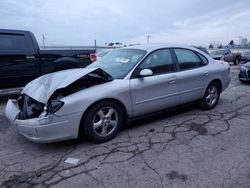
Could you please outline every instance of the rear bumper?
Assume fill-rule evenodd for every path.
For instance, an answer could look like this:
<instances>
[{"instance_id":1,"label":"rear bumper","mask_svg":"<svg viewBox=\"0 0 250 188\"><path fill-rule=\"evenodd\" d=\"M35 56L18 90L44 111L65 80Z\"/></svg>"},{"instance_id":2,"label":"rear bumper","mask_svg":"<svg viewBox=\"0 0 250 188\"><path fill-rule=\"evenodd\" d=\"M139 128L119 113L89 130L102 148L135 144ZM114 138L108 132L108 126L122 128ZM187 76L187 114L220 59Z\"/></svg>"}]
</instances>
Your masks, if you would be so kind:
<instances>
[{"instance_id":1,"label":"rear bumper","mask_svg":"<svg viewBox=\"0 0 250 188\"><path fill-rule=\"evenodd\" d=\"M71 114L63 116L57 117L59 116L51 115L46 117L23 120L15 119L20 111L18 109L16 105L16 101L12 100L9 100L6 107L5 112L6 116L14 127L24 136L30 140L34 142L41 143L47 143L54 142L71 139L74 139L78 137L78 131L81 117L81 113Z\"/></svg>"}]
</instances>

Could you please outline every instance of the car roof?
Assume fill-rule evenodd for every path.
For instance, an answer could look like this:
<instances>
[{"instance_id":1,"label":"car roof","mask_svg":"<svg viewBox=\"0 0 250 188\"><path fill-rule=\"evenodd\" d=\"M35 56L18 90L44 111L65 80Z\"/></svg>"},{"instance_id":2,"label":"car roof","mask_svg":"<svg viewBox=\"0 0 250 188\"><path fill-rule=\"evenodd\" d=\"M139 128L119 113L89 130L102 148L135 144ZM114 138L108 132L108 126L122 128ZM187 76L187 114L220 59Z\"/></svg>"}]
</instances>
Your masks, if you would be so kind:
<instances>
[{"instance_id":1,"label":"car roof","mask_svg":"<svg viewBox=\"0 0 250 188\"><path fill-rule=\"evenodd\" d=\"M13 34L19 34L30 33L30 31L22 30L7 29L0 29L0 33Z\"/></svg>"},{"instance_id":2,"label":"car roof","mask_svg":"<svg viewBox=\"0 0 250 188\"><path fill-rule=\"evenodd\" d=\"M195 48L191 46L179 44L171 44L165 43L167 44L151 44L137 45L126 47L122 49L135 49L144 50L148 52L150 52L154 51L158 49L165 48L185 48L197 51L201 51L200 50Z\"/></svg>"}]
</instances>

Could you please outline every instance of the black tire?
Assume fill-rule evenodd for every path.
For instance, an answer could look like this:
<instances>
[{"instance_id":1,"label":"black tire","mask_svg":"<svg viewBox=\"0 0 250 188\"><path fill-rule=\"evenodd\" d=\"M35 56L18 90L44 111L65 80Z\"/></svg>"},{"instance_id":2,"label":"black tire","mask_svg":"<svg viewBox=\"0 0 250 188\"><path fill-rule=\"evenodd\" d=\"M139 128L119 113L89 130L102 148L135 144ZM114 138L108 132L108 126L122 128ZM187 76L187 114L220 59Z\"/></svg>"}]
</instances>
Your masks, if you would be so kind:
<instances>
[{"instance_id":1,"label":"black tire","mask_svg":"<svg viewBox=\"0 0 250 188\"><path fill-rule=\"evenodd\" d=\"M200 107L204 110L209 110L215 108L215 107L218 103L220 96L220 88L218 83L214 82L210 83L206 90L206 91L203 97L200 102ZM215 89L215 93L216 92L213 96L210 97L212 98L208 98L209 94L211 95L210 92L211 92L211 88Z\"/></svg>"},{"instance_id":2,"label":"black tire","mask_svg":"<svg viewBox=\"0 0 250 188\"><path fill-rule=\"evenodd\" d=\"M237 57L234 61L234 65L238 65L239 63L239 59Z\"/></svg>"},{"instance_id":3,"label":"black tire","mask_svg":"<svg viewBox=\"0 0 250 188\"><path fill-rule=\"evenodd\" d=\"M117 103L110 101L103 101L105 102L101 102L94 105L88 110L84 116L84 117L81 122L79 136L83 137L82 136L82 135L86 136L88 139L92 141L102 143L100 142L105 142L114 138L123 125L124 123L124 115L121 107ZM117 124L114 129L112 128L111 123L108 126L108 119L107 122L103 122L107 120L104 119L102 121L100 117L99 116L100 119L96 124L100 121L102 125L98 126L98 128L94 129L94 124L96 120L96 117L98 120L98 112L102 111L105 115L105 110L107 110L107 114L111 108L115 111L113 115L111 115L110 122L114 122L114 120L111 120L113 118L117 115ZM110 133L106 135L100 136L105 126L107 130L107 132L110 131ZM105 117L105 119L107 115L106 113ZM100 129L100 134L99 132Z\"/></svg>"}]
</instances>

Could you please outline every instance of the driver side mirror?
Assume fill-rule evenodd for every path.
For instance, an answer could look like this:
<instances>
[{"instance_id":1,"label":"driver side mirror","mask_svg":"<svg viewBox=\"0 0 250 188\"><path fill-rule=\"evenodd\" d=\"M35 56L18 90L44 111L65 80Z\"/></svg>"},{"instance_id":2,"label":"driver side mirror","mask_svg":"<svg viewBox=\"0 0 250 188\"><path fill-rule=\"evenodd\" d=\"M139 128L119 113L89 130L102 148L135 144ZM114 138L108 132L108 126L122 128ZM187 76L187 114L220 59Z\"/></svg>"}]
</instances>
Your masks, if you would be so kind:
<instances>
[{"instance_id":1,"label":"driver side mirror","mask_svg":"<svg viewBox=\"0 0 250 188\"><path fill-rule=\"evenodd\" d=\"M145 77L152 76L153 75L153 71L150 69L142 69L139 74L140 77Z\"/></svg>"}]
</instances>

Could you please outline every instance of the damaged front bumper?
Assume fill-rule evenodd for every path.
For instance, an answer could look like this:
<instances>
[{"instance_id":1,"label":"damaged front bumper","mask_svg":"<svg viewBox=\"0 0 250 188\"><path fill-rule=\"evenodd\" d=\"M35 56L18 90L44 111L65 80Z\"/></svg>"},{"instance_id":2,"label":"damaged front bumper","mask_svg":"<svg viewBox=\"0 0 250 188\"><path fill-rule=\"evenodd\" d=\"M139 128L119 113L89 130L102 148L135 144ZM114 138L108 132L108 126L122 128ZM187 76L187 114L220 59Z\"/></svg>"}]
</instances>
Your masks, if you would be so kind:
<instances>
[{"instance_id":1,"label":"damaged front bumper","mask_svg":"<svg viewBox=\"0 0 250 188\"><path fill-rule=\"evenodd\" d=\"M18 105L16 100L9 99L7 103L5 110L5 115L19 132L24 136L30 140L34 142L41 143L45 143L54 142L71 139L74 139L78 137L78 131L81 117L81 113L78 113L61 116L57 116L54 114L45 117L39 118L33 118L29 119L21 120L17 118L20 112Z\"/></svg>"}]
</instances>

